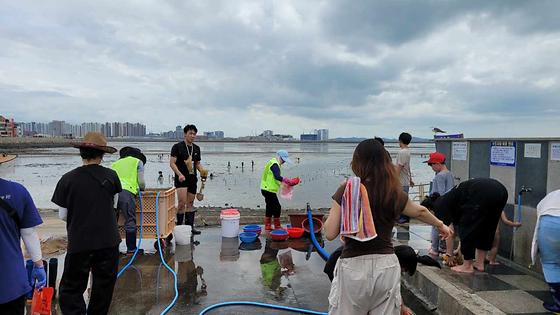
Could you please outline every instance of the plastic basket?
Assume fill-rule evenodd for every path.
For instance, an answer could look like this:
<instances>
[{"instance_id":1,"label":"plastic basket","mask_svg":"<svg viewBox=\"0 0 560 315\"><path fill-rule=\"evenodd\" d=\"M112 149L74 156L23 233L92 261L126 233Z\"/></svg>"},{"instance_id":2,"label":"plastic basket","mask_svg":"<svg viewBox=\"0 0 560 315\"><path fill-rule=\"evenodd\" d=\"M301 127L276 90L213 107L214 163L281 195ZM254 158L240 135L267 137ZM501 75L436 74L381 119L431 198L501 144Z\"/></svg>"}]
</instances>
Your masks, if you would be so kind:
<instances>
[{"instance_id":1,"label":"plastic basket","mask_svg":"<svg viewBox=\"0 0 560 315\"><path fill-rule=\"evenodd\" d=\"M142 222L143 233L142 237L145 239L150 239L165 238L172 232L175 227L176 208L175 201L175 188L165 188L161 189L150 189L142 192L143 216L143 224ZM155 207L156 201L156 196L158 192L160 193L158 202L159 206L158 212L159 214L159 228L160 236L156 235L156 211ZM125 238L124 220L124 216L120 212L118 221L120 237ZM140 211L140 204L138 196L136 202L137 237L139 237Z\"/></svg>"}]
</instances>

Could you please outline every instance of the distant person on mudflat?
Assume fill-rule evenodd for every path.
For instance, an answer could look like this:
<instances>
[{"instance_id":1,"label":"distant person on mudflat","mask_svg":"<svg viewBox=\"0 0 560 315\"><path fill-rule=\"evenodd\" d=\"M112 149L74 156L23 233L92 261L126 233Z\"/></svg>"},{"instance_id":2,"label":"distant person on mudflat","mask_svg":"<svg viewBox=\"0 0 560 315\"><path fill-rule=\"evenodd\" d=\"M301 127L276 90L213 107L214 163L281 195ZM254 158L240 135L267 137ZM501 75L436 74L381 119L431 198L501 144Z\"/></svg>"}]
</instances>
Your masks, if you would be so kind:
<instances>
[{"instance_id":1,"label":"distant person on mudflat","mask_svg":"<svg viewBox=\"0 0 560 315\"><path fill-rule=\"evenodd\" d=\"M194 228L195 215L196 211L194 208L194 201L197 191L197 170L203 179L208 176L208 171L201 165L201 151L199 146L194 143L198 131L195 125L189 124L184 127L184 140L173 145L171 151L170 166L174 173L174 183L178 200L177 219L177 225L187 224L191 226L192 230L192 234L196 235L202 233Z\"/></svg>"},{"instance_id":2,"label":"distant person on mudflat","mask_svg":"<svg viewBox=\"0 0 560 315\"><path fill-rule=\"evenodd\" d=\"M409 145L412 140L412 136L408 133L404 132L399 135L399 145L400 149L397 155L396 165L397 175L400 181L403 191L408 194L410 187L414 187L414 183L412 179L412 175L410 166L411 156ZM409 217L405 215L401 215L397 223L403 224L409 222Z\"/></svg>"},{"instance_id":3,"label":"distant person on mudflat","mask_svg":"<svg viewBox=\"0 0 560 315\"><path fill-rule=\"evenodd\" d=\"M477 178L462 182L442 196L435 193L425 199L421 204L435 212L436 216L447 224L452 224L456 228L461 242L461 251L464 256L464 264L450 268L454 271L464 273L473 273L475 269L479 271L484 271L484 262L487 253L492 247L494 236L502 211L507 203L508 193L504 185L495 179L487 178Z\"/></svg>"},{"instance_id":4,"label":"distant person on mudflat","mask_svg":"<svg viewBox=\"0 0 560 315\"><path fill-rule=\"evenodd\" d=\"M59 290L59 303L62 314L107 314L111 303L118 270L120 236L118 231L116 214L114 210L118 195L122 190L121 183L117 174L114 170L100 166L105 153L116 153L116 148L108 146L106 138L100 132L88 132L82 142L73 146L79 149L83 165L72 170L62 176L55 189L51 201L59 206L59 217L66 222L68 238L68 246L64 264L64 269ZM87 309L84 299L84 293L87 287L90 271L92 275L92 282L91 295Z\"/></svg>"},{"instance_id":5,"label":"distant person on mudflat","mask_svg":"<svg viewBox=\"0 0 560 315\"><path fill-rule=\"evenodd\" d=\"M25 187L18 183L0 178L0 265L2 269L2 280L0 280L0 314L6 314L23 315L25 311L26 299L26 294L32 290L32 286L36 282L35 288L40 289L46 285L47 278L43 263L40 241L35 228L43 222L30 194ZM28 277L21 246L22 238L33 265L31 280ZM0 164L6 163L16 158L16 155L0 154Z\"/></svg>"},{"instance_id":6,"label":"distant person on mudflat","mask_svg":"<svg viewBox=\"0 0 560 315\"><path fill-rule=\"evenodd\" d=\"M279 191L281 183L285 183L286 185L293 186L299 184L300 180L297 178L289 179L291 178L281 176L281 167L284 163L288 163L292 164L292 162L287 151L285 150L278 150L276 156L267 162L265 166L262 174L260 187L262 195L265 199L266 210L264 222L265 230L269 231L272 230L271 222L274 217L274 229L282 229L280 218L281 212L281 206L277 194Z\"/></svg>"}]
</instances>

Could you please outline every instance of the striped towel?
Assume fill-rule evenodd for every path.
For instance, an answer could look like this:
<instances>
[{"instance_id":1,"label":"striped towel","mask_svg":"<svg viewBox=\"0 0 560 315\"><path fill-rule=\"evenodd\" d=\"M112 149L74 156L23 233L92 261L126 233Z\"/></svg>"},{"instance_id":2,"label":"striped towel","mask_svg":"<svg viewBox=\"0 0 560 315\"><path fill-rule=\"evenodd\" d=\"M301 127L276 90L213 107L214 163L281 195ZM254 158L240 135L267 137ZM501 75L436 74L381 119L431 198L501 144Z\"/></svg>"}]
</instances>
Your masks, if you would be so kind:
<instances>
[{"instance_id":1,"label":"striped towel","mask_svg":"<svg viewBox=\"0 0 560 315\"><path fill-rule=\"evenodd\" d=\"M367 190L361 182L359 177L351 177L347 180L341 206L341 223L340 232L341 236L355 239L359 241L364 242L373 239L377 236L372 213L369 202Z\"/></svg>"}]
</instances>

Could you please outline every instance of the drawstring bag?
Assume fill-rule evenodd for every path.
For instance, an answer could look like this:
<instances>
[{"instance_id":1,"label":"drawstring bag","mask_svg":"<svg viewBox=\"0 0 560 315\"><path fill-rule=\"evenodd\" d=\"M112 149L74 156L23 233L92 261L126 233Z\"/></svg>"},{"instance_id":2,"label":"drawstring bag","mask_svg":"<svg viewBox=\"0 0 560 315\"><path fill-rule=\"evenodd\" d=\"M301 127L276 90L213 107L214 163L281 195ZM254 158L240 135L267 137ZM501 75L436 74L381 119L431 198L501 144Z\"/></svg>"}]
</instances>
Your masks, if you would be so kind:
<instances>
[{"instance_id":1,"label":"drawstring bag","mask_svg":"<svg viewBox=\"0 0 560 315\"><path fill-rule=\"evenodd\" d=\"M284 199L291 200L293 196L293 194L294 186L291 186L284 183L282 183L281 186L280 192L280 196Z\"/></svg>"},{"instance_id":2,"label":"drawstring bag","mask_svg":"<svg viewBox=\"0 0 560 315\"><path fill-rule=\"evenodd\" d=\"M31 315L52 315L51 310L52 300L54 293L54 288L50 287L46 287L41 290L35 289L33 295L31 309Z\"/></svg>"}]
</instances>

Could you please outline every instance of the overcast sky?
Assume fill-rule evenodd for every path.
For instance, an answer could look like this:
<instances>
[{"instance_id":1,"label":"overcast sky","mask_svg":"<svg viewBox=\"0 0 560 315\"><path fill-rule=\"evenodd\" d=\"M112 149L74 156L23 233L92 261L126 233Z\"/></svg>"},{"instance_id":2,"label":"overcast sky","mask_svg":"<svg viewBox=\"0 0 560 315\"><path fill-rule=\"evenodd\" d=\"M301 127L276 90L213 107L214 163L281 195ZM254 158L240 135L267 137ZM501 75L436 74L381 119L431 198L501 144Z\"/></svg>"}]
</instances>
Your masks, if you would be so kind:
<instances>
[{"instance_id":1,"label":"overcast sky","mask_svg":"<svg viewBox=\"0 0 560 315\"><path fill-rule=\"evenodd\" d=\"M194 123L200 130L224 130L227 137L259 133L264 129L296 135L317 128L329 128L331 137L382 135L395 138L403 129L417 136L430 137L432 125L451 132L464 132L468 137L529 136L560 136L560 1L316 1L161 1L19 1L4 1L0 7L0 113L22 121L46 121L61 119L71 123L90 121L137 121L147 124L149 131L172 130L177 124Z\"/></svg>"}]
</instances>

